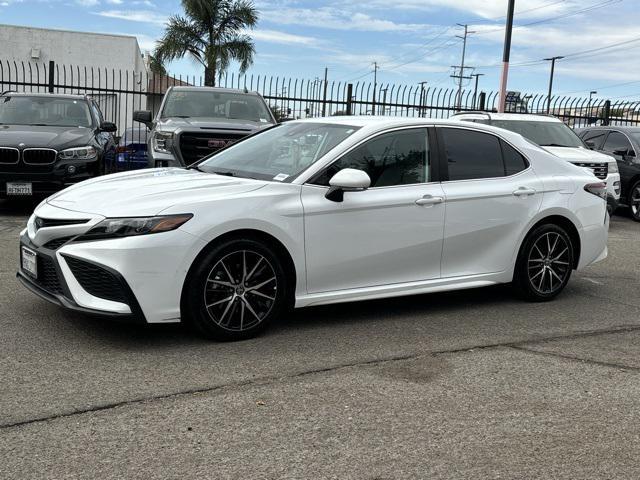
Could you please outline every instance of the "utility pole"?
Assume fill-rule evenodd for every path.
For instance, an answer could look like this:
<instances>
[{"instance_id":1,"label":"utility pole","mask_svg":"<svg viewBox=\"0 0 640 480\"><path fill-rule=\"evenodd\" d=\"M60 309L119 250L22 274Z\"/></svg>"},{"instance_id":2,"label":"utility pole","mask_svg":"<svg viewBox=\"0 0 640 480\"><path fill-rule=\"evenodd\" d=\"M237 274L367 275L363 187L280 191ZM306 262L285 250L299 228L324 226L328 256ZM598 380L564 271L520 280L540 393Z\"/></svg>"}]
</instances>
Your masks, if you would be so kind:
<instances>
[{"instance_id":1,"label":"utility pole","mask_svg":"<svg viewBox=\"0 0 640 480\"><path fill-rule=\"evenodd\" d=\"M377 62L373 62L374 68L374 72L373 70L374 76L374 87L373 91L372 110L372 115L376 115L376 99L377 79L377 72L379 68Z\"/></svg>"},{"instance_id":2,"label":"utility pole","mask_svg":"<svg viewBox=\"0 0 640 480\"><path fill-rule=\"evenodd\" d=\"M478 80L480 76L484 76L484 74L479 73L477 74L472 74L471 77L475 77L475 85L473 99L473 108L476 109L476 102L478 87Z\"/></svg>"},{"instance_id":3,"label":"utility pole","mask_svg":"<svg viewBox=\"0 0 640 480\"><path fill-rule=\"evenodd\" d=\"M504 113L506 100L506 94L508 75L510 54L513 23L515 4L515 0L509 0L506 24L503 57L502 73L501 78L499 95L498 110L499 113Z\"/></svg>"},{"instance_id":4,"label":"utility pole","mask_svg":"<svg viewBox=\"0 0 640 480\"><path fill-rule=\"evenodd\" d=\"M464 75L465 69L469 69L471 67L465 67L465 62L466 48L467 38L469 34L476 33L473 31L468 31L468 24L458 24L459 26L464 27L464 33L462 36L456 35L457 38L461 38L463 41L463 45L461 63L460 68L459 75L451 75L451 77L458 80L457 107L459 111L461 108L462 96L462 85L464 79L471 79L471 77ZM459 68L454 66L453 68Z\"/></svg>"},{"instance_id":5,"label":"utility pole","mask_svg":"<svg viewBox=\"0 0 640 480\"><path fill-rule=\"evenodd\" d=\"M551 106L551 101L553 82L554 75L555 65L556 60L563 59L563 56L554 56L556 57L547 58L543 59L546 61L551 61L551 67L549 85L548 97L547 106L547 114L551 113L550 112Z\"/></svg>"},{"instance_id":6,"label":"utility pole","mask_svg":"<svg viewBox=\"0 0 640 480\"><path fill-rule=\"evenodd\" d=\"M322 109L322 117L326 117L326 104L327 96L328 76L328 69L329 68L325 67L324 78L323 100Z\"/></svg>"},{"instance_id":7,"label":"utility pole","mask_svg":"<svg viewBox=\"0 0 640 480\"><path fill-rule=\"evenodd\" d=\"M424 86L429 82L423 81L418 83L421 87L420 101L419 112L419 118L422 118L426 116L426 109L424 108L425 104L425 88Z\"/></svg>"}]
</instances>

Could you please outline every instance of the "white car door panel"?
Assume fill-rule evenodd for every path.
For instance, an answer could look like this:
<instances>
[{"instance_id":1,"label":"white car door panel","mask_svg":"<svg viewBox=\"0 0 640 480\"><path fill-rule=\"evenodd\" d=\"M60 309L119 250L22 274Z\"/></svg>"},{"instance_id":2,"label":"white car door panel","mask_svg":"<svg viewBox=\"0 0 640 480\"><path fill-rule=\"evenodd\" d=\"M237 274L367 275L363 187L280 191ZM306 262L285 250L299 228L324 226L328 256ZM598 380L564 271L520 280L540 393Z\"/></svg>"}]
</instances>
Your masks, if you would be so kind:
<instances>
[{"instance_id":1,"label":"white car door panel","mask_svg":"<svg viewBox=\"0 0 640 480\"><path fill-rule=\"evenodd\" d=\"M305 243L307 270L307 284L309 293L313 293L439 278L442 247L444 215L443 192L441 184L421 184L417 185L376 188L358 192L345 192L343 202L333 202L325 198L326 188L308 185L302 187L302 197L305 219Z\"/></svg>"},{"instance_id":2,"label":"white car door panel","mask_svg":"<svg viewBox=\"0 0 640 480\"><path fill-rule=\"evenodd\" d=\"M513 255L523 228L537 213L541 204L544 188L531 169L530 169L513 177L443 183L446 200L446 214L442 268L442 278L505 271L513 262Z\"/></svg>"},{"instance_id":3,"label":"white car door panel","mask_svg":"<svg viewBox=\"0 0 640 480\"><path fill-rule=\"evenodd\" d=\"M514 254L523 229L539 210L543 195L543 185L520 152L495 135L461 128L440 128L438 134L446 164L448 180L442 184L446 200L446 213L441 274L443 278L501 272L513 266Z\"/></svg>"}]
</instances>

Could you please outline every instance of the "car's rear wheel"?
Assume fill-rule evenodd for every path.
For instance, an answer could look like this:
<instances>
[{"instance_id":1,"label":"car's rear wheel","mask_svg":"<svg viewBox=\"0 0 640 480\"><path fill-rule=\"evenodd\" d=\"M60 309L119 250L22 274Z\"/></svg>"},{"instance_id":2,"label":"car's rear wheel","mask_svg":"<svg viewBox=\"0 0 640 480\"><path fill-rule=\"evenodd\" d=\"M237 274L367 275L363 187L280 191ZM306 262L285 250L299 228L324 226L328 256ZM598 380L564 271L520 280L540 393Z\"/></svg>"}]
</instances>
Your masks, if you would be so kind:
<instances>
[{"instance_id":1,"label":"car's rear wheel","mask_svg":"<svg viewBox=\"0 0 640 480\"><path fill-rule=\"evenodd\" d=\"M514 277L514 284L524 298L533 301L545 301L553 299L564 289L570 278L574 262L574 249L571 238L565 230L556 224L546 224L538 227L529 234L523 244L516 265Z\"/></svg>"},{"instance_id":2,"label":"car's rear wheel","mask_svg":"<svg viewBox=\"0 0 640 480\"><path fill-rule=\"evenodd\" d=\"M630 192L629 197L629 204L631 215L633 220L640 222L640 180L633 185L633 186Z\"/></svg>"},{"instance_id":3,"label":"car's rear wheel","mask_svg":"<svg viewBox=\"0 0 640 480\"><path fill-rule=\"evenodd\" d=\"M240 340L255 336L261 332L276 318L282 313L286 304L289 288L285 271L277 254L267 245L257 240L244 239L228 241L212 249L201 258L191 273L187 283L183 305L189 320L201 333L210 338L221 341Z\"/></svg>"}]
</instances>

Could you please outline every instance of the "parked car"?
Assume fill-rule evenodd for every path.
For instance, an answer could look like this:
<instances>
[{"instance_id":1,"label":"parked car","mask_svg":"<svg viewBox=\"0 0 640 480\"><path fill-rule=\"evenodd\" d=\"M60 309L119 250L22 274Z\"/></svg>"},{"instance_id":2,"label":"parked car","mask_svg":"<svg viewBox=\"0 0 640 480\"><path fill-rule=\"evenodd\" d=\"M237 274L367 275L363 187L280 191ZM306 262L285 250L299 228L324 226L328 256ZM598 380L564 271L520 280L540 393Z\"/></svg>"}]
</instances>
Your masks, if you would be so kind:
<instances>
[{"instance_id":1,"label":"parked car","mask_svg":"<svg viewBox=\"0 0 640 480\"><path fill-rule=\"evenodd\" d=\"M609 217L606 210L606 186L589 172L562 161L515 133L485 125L418 119L359 117L337 117L286 122L235 144L190 168L165 168L115 174L78 184L53 196L38 206L21 235L21 266L17 276L27 288L46 299L72 309L116 316L132 316L152 324L188 320L212 339L241 339L257 334L288 308L461 289L513 282L523 297L535 301L551 300L563 290L574 269L581 269L606 257Z\"/></svg>"},{"instance_id":2,"label":"parked car","mask_svg":"<svg viewBox=\"0 0 640 480\"><path fill-rule=\"evenodd\" d=\"M271 111L259 93L222 88L176 86L168 88L155 119L150 111L134 111L134 120L145 124L151 131L149 145L149 159L151 167L162 166L184 166L189 165L223 148L248 135L277 123Z\"/></svg>"},{"instance_id":3,"label":"parked car","mask_svg":"<svg viewBox=\"0 0 640 480\"><path fill-rule=\"evenodd\" d=\"M621 202L629 207L634 220L640 222L640 159L637 155L640 150L640 127L611 126L607 127L597 127L581 129L579 135L588 147L612 156L617 160L621 178Z\"/></svg>"},{"instance_id":4,"label":"parked car","mask_svg":"<svg viewBox=\"0 0 640 480\"><path fill-rule=\"evenodd\" d=\"M149 132L145 126L128 127L120 138L116 150L116 154L115 171L123 171L139 169L148 167L148 152L147 147Z\"/></svg>"},{"instance_id":5,"label":"parked car","mask_svg":"<svg viewBox=\"0 0 640 480\"><path fill-rule=\"evenodd\" d=\"M88 96L5 92L0 97L0 197L15 196L48 195L74 183L103 174L108 171L113 163L115 152L115 142L112 134L117 129L113 123L105 122L97 103Z\"/></svg>"},{"instance_id":6,"label":"parked car","mask_svg":"<svg viewBox=\"0 0 640 480\"><path fill-rule=\"evenodd\" d=\"M555 117L547 115L483 113L463 112L453 116L454 120L469 121L487 124L513 131L522 135L551 153L578 166L590 169L598 179L604 180L607 186L607 195L608 207L610 214L617 208L620 197L620 176L617 163L613 157L590 150L571 128Z\"/></svg>"}]
</instances>

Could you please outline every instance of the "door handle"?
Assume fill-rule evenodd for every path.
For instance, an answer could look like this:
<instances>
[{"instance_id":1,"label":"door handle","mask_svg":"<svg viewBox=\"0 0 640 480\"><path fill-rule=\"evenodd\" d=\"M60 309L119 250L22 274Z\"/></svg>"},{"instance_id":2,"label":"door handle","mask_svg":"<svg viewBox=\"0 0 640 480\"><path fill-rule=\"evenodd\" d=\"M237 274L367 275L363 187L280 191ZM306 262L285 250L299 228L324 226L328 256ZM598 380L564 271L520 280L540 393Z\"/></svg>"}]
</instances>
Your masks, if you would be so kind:
<instances>
[{"instance_id":1,"label":"door handle","mask_svg":"<svg viewBox=\"0 0 640 480\"><path fill-rule=\"evenodd\" d=\"M519 197L524 196L534 195L536 192L536 190L532 188L522 187L519 188L513 192L513 196L514 195Z\"/></svg>"},{"instance_id":2,"label":"door handle","mask_svg":"<svg viewBox=\"0 0 640 480\"><path fill-rule=\"evenodd\" d=\"M416 205L423 206L428 206L442 203L444 202L444 198L443 197L428 195L426 195L421 198L415 201Z\"/></svg>"}]
</instances>

